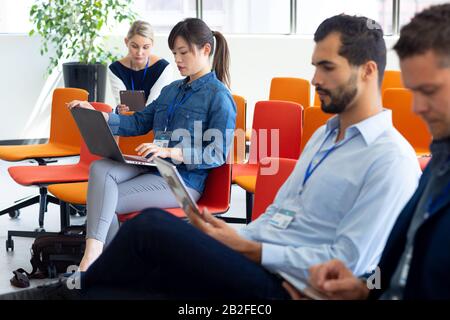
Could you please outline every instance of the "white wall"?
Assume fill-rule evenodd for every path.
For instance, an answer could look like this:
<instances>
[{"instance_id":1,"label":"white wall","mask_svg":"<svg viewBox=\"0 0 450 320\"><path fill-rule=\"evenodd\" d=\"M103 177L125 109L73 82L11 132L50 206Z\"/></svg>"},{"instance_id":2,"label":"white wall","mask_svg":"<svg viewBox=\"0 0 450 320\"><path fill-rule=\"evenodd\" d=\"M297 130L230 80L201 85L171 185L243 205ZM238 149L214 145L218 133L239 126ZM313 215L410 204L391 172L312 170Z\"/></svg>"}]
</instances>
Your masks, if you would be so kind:
<instances>
[{"instance_id":1,"label":"white wall","mask_svg":"<svg viewBox=\"0 0 450 320\"><path fill-rule=\"evenodd\" d=\"M50 78L44 78L48 59L39 55L40 41L35 37L31 38L26 35L0 35L0 100L1 121L0 126L0 140L46 138L49 134L49 126L51 94L54 87L62 87L63 83L59 74L55 74ZM231 70L232 92L246 97L248 104L247 125L251 126L254 105L256 101L268 99L270 81L272 77L279 76L301 77L310 80L313 75L314 69L310 62L314 43L311 37L291 36L259 36L227 35L231 54ZM167 46L167 35L158 35L155 40L155 53L173 62L172 54ZM393 52L389 49L387 69L398 69L398 59ZM109 46L122 47L122 37L116 37L110 40ZM113 100L108 85L106 102L113 104ZM397 39L386 38L387 45L390 49Z\"/></svg>"}]
</instances>

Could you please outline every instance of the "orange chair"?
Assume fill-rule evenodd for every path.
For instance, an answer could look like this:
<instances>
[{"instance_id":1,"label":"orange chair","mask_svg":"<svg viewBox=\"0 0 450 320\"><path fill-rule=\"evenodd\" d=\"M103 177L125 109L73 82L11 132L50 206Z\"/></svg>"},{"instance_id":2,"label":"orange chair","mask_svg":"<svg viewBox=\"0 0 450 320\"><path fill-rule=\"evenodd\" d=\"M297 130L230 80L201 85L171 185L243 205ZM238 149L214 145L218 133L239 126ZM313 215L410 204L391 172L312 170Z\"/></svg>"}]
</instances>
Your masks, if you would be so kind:
<instances>
[{"instance_id":1,"label":"orange chair","mask_svg":"<svg viewBox=\"0 0 450 320\"><path fill-rule=\"evenodd\" d=\"M323 112L320 106L312 106L305 109L304 112L304 121L302 139L301 150L302 150L313 134L318 128L325 124L332 115L327 113Z\"/></svg>"},{"instance_id":2,"label":"orange chair","mask_svg":"<svg viewBox=\"0 0 450 320\"><path fill-rule=\"evenodd\" d=\"M85 206L86 204L88 186L88 182L78 182L76 183L69 183L53 184L48 186L48 191L55 197L61 201L67 203L76 205Z\"/></svg>"},{"instance_id":3,"label":"orange chair","mask_svg":"<svg viewBox=\"0 0 450 320\"><path fill-rule=\"evenodd\" d=\"M44 144L9 146L0 146L0 159L8 161L19 161L27 159L33 159L41 166L57 161L44 158L50 158L70 156L76 155L80 153L80 147L81 137L75 123L65 105L67 103L73 100L87 100L88 92L82 89L68 88L59 88L54 90L52 98L50 133L49 141ZM28 197L16 201L14 205L0 211L0 215L8 214L13 218L19 217L20 209L40 202L41 195L36 196ZM55 200L50 198L50 201Z\"/></svg>"},{"instance_id":4,"label":"orange chair","mask_svg":"<svg viewBox=\"0 0 450 320\"><path fill-rule=\"evenodd\" d=\"M401 77L401 73L400 71L392 70L387 70L384 72L384 76L381 88L381 92L383 96L385 94L384 93L386 89L397 88L404 88Z\"/></svg>"},{"instance_id":5,"label":"orange chair","mask_svg":"<svg viewBox=\"0 0 450 320\"><path fill-rule=\"evenodd\" d=\"M411 92L406 89L397 88L395 89L386 89L383 96L383 103L385 108L392 109L393 119L393 123L396 128L409 142L415 150L417 155L420 156L429 155L430 151L429 147L432 141L432 137L424 121L412 111L412 107L413 97Z\"/></svg>"},{"instance_id":6,"label":"orange chair","mask_svg":"<svg viewBox=\"0 0 450 320\"><path fill-rule=\"evenodd\" d=\"M310 105L310 82L307 80L299 78L279 77L274 77L271 82L270 89L269 100L277 100L294 102L299 104L306 108Z\"/></svg>"},{"instance_id":7,"label":"orange chair","mask_svg":"<svg viewBox=\"0 0 450 320\"><path fill-rule=\"evenodd\" d=\"M9 173L13 180L22 185L27 186L35 186L39 187L40 196L39 219L39 227L35 232L23 231L8 231L8 238L6 244L7 249L13 250L14 246L12 236L29 237L36 237L39 232L46 232L43 228L44 224L44 216L47 209L47 201L58 204L61 203L55 198L47 196L47 187L49 184L87 181L89 174L89 167L92 162L100 158L90 153L86 145L82 142L79 162L75 164L65 165L43 166L15 166L8 169ZM100 111L111 112L111 107L103 103L93 102L94 108ZM67 226L68 220L67 216L61 218L61 228ZM18 209L24 207L16 205L13 209ZM66 214L63 209L62 213Z\"/></svg>"},{"instance_id":8,"label":"orange chair","mask_svg":"<svg viewBox=\"0 0 450 320\"><path fill-rule=\"evenodd\" d=\"M245 99L241 96L237 95L233 95L233 98L236 105L236 124L235 128L237 133L235 134L234 141L234 150L233 163L243 163L245 160L245 150L246 152L245 138L243 135L246 131L246 115L247 103Z\"/></svg>"},{"instance_id":9,"label":"orange chair","mask_svg":"<svg viewBox=\"0 0 450 320\"><path fill-rule=\"evenodd\" d=\"M266 164L261 164L258 169L255 191L254 202L251 219L252 221L258 218L261 214L265 212L268 206L272 204L278 191L293 171L297 161L292 159L274 158L268 158L263 162ZM261 170L266 167L272 166L274 165L278 167L278 169L274 175L269 175L261 174Z\"/></svg>"},{"instance_id":10,"label":"orange chair","mask_svg":"<svg viewBox=\"0 0 450 320\"><path fill-rule=\"evenodd\" d=\"M82 89L68 88L56 88L53 93L51 113L50 134L49 141L45 144L10 146L0 146L0 159L8 161L19 161L27 159L35 159L39 163L43 162L42 158L49 158L71 156L80 154L80 149L81 137L77 127L70 113L66 108L65 104L73 100L87 100L88 96L88 92Z\"/></svg>"},{"instance_id":11,"label":"orange chair","mask_svg":"<svg viewBox=\"0 0 450 320\"><path fill-rule=\"evenodd\" d=\"M309 81L301 78L287 77L274 77L271 81L269 97L269 100L274 100L294 102L300 104L304 108L310 107L310 93L311 87ZM246 136L246 140L250 142L251 136L251 130L248 130Z\"/></svg>"},{"instance_id":12,"label":"orange chair","mask_svg":"<svg viewBox=\"0 0 450 320\"><path fill-rule=\"evenodd\" d=\"M250 222L253 199L253 194L255 190L256 179L258 167L261 157L277 157L293 159L297 160L301 151L302 129L302 116L303 110L302 106L296 103L283 101L261 101L256 103L253 121L253 126L250 146L249 159L247 163L233 165L233 182L246 190L246 219ZM278 154L273 154L271 149L272 129L279 130L278 145ZM261 135L266 131L267 135Z\"/></svg>"},{"instance_id":13,"label":"orange chair","mask_svg":"<svg viewBox=\"0 0 450 320\"><path fill-rule=\"evenodd\" d=\"M197 203L200 210L202 210L206 207L211 214L222 214L227 212L230 206L231 194L231 163L226 163L221 166L211 170L207 178L204 191ZM131 213L118 215L119 222L122 223L140 214L140 211ZM181 218L185 218L186 216L184 212L181 208L170 208L165 210L174 215ZM228 218L232 221L232 218Z\"/></svg>"}]
</instances>

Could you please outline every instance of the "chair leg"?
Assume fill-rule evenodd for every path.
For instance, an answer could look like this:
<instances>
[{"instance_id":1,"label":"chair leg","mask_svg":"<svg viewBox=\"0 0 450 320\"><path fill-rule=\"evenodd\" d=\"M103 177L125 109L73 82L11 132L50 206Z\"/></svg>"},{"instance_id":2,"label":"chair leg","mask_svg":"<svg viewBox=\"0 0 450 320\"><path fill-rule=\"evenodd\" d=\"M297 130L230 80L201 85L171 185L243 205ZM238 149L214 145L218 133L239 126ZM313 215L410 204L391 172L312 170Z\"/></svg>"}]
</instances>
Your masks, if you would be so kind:
<instances>
[{"instance_id":1,"label":"chair leg","mask_svg":"<svg viewBox=\"0 0 450 320\"><path fill-rule=\"evenodd\" d=\"M251 222L253 203L253 193L246 191L246 224L248 224Z\"/></svg>"},{"instance_id":2,"label":"chair leg","mask_svg":"<svg viewBox=\"0 0 450 320\"><path fill-rule=\"evenodd\" d=\"M62 231L70 225L70 207L68 203L61 201L60 202L60 225Z\"/></svg>"},{"instance_id":3,"label":"chair leg","mask_svg":"<svg viewBox=\"0 0 450 320\"><path fill-rule=\"evenodd\" d=\"M44 224L44 217L45 213L47 210L47 188L45 187L40 187L39 189L40 193L40 197L39 216L39 229L45 232L44 228L43 230Z\"/></svg>"},{"instance_id":4,"label":"chair leg","mask_svg":"<svg viewBox=\"0 0 450 320\"><path fill-rule=\"evenodd\" d=\"M39 228L35 229L35 231L24 231L8 230L8 233L6 243L6 250L14 251L14 243L11 237L26 237L35 238L40 235L58 234L54 232L45 232L44 225L44 217L47 210L48 203L50 202L55 204L59 204L59 200L52 196L47 194L47 187L40 187L40 195L26 200L0 212L0 215L10 211L10 210L23 208L32 204L39 203ZM62 223L67 223L67 220L63 219Z\"/></svg>"},{"instance_id":5,"label":"chair leg","mask_svg":"<svg viewBox=\"0 0 450 320\"><path fill-rule=\"evenodd\" d=\"M22 237L35 238L39 235L55 235L59 233L55 232L48 232L28 231L19 231L9 230L7 235L6 246L6 251L10 251L8 250L14 251L14 242L11 237Z\"/></svg>"},{"instance_id":6,"label":"chair leg","mask_svg":"<svg viewBox=\"0 0 450 320\"><path fill-rule=\"evenodd\" d=\"M32 197L27 197L15 202L16 203L12 206L7 208L0 211L0 216L16 210L19 210L26 207L40 202L40 197L41 196L37 195Z\"/></svg>"}]
</instances>

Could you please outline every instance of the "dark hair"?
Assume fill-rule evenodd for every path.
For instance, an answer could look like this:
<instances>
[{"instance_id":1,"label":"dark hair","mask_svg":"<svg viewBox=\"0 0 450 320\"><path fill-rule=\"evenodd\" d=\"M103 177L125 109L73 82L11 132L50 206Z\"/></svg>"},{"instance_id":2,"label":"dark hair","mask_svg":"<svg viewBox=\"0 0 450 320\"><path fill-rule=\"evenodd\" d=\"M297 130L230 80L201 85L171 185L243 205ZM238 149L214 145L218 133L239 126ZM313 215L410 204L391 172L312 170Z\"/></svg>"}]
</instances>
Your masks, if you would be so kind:
<instances>
[{"instance_id":1,"label":"dark hair","mask_svg":"<svg viewBox=\"0 0 450 320\"><path fill-rule=\"evenodd\" d=\"M380 25L374 21L365 17L356 16L352 16L341 14L329 18L323 21L319 26L314 35L314 40L316 43L324 39L330 34L335 32L340 34L341 46L339 50L339 54L348 60L351 65L360 66L371 60L377 64L379 85L381 85L383 79L386 62L386 45L383 36L383 31Z\"/></svg>"},{"instance_id":2,"label":"dark hair","mask_svg":"<svg viewBox=\"0 0 450 320\"><path fill-rule=\"evenodd\" d=\"M407 25L403 26L400 33L400 37L394 48L400 59L402 59L413 56L413 55L422 54L431 49L437 53L450 58L450 3L432 6L431 7L415 15L411 21Z\"/></svg>"},{"instance_id":3,"label":"dark hair","mask_svg":"<svg viewBox=\"0 0 450 320\"><path fill-rule=\"evenodd\" d=\"M213 31L207 26L205 22L200 19L194 18L188 18L177 23L171 31L168 40L169 48L172 49L174 48L175 39L179 36L183 38L188 44L191 51L192 49L192 45L196 45L200 50L205 44L209 43L211 47L211 56L214 52L213 62L212 66L219 80L223 82L226 86L230 87L229 60L229 49L226 40L222 34L217 31ZM216 39L216 49L214 45L214 36Z\"/></svg>"}]
</instances>

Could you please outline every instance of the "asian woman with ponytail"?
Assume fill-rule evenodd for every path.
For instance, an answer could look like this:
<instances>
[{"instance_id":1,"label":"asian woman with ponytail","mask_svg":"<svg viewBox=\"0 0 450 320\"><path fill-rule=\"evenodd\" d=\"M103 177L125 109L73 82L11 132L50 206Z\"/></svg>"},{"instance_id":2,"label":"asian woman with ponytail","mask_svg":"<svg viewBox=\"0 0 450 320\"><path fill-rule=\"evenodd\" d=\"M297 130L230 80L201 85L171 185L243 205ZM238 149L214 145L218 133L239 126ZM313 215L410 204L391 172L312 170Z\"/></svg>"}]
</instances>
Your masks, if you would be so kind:
<instances>
[{"instance_id":1,"label":"asian woman with ponytail","mask_svg":"<svg viewBox=\"0 0 450 320\"><path fill-rule=\"evenodd\" d=\"M212 30L200 19L188 18L175 25L168 38L169 47L173 53L175 62L183 79L175 81L163 88L159 97L150 104L142 111L129 116L111 113L103 113L113 134L121 136L130 136L143 135L153 129L155 136L153 143L144 143L136 148L137 154L148 158L155 157L165 158L176 164L179 172L193 198L198 201L202 193L209 170L223 164L226 160L230 147L235 126L236 107L229 89L230 80L229 69L229 52L227 42L222 34ZM87 240L85 253L80 265L80 270L85 271L102 252L105 245L117 231L118 225L116 214L123 214L141 210L148 207L167 208L178 207L176 200L164 179L160 176L155 168L133 165L128 165L104 158L93 163L90 169L87 203ZM93 108L87 101L72 101L68 107ZM203 139L203 134L210 129L220 133L213 139Z\"/></svg>"}]
</instances>

